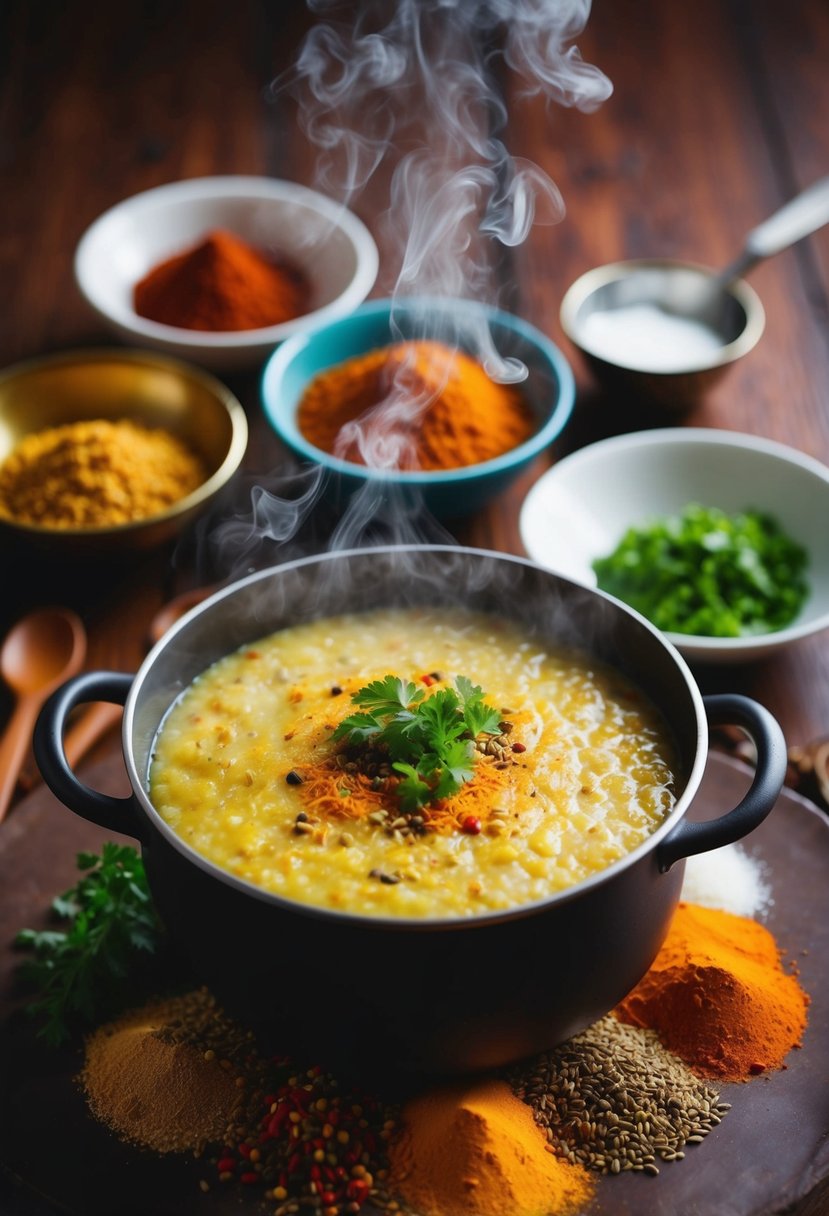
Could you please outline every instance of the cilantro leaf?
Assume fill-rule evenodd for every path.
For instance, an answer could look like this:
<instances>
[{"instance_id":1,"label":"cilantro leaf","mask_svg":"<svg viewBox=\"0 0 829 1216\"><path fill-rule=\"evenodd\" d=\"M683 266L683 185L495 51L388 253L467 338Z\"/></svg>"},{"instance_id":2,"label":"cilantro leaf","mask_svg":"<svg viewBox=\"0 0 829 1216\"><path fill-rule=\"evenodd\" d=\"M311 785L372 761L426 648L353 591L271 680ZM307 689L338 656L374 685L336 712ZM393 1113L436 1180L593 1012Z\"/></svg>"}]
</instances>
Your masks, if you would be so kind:
<instances>
[{"instance_id":1,"label":"cilantro leaf","mask_svg":"<svg viewBox=\"0 0 829 1216\"><path fill-rule=\"evenodd\" d=\"M452 774L459 787L466 782L470 781L474 774L474 764L475 750L471 741L459 741L451 744L445 751L442 758L444 769Z\"/></svg>"},{"instance_id":2,"label":"cilantro leaf","mask_svg":"<svg viewBox=\"0 0 829 1216\"><path fill-rule=\"evenodd\" d=\"M426 744L422 736L422 728L419 719L412 714L405 717L401 714L387 722L382 731L380 739L387 748L391 760L410 761L418 755Z\"/></svg>"},{"instance_id":3,"label":"cilantro leaf","mask_svg":"<svg viewBox=\"0 0 829 1216\"><path fill-rule=\"evenodd\" d=\"M628 529L613 552L592 562L599 587L632 605L661 629L680 633L723 637L751 636L783 628L798 615L809 592L806 551L782 530L775 520L761 512L748 510L731 515L719 509L690 503L679 514L660 517Z\"/></svg>"},{"instance_id":4,"label":"cilantro leaf","mask_svg":"<svg viewBox=\"0 0 829 1216\"><path fill-rule=\"evenodd\" d=\"M495 735L500 732L500 716L497 710L485 703L483 690L466 677L458 676L454 689L442 688L427 696L411 682L389 674L382 680L373 681L354 694L351 700L365 711L345 718L333 733L333 740L345 739L357 746L370 741L386 748L394 769L402 775L395 791L405 812L453 795L474 776L475 751L474 740L482 733Z\"/></svg>"},{"instance_id":5,"label":"cilantro leaf","mask_svg":"<svg viewBox=\"0 0 829 1216\"><path fill-rule=\"evenodd\" d=\"M460 698L465 722L471 736L475 738L482 733L497 735L500 731L500 715L497 710L485 704L483 691L480 686L474 685L467 677L459 676L456 680L456 685Z\"/></svg>"},{"instance_id":6,"label":"cilantro leaf","mask_svg":"<svg viewBox=\"0 0 829 1216\"><path fill-rule=\"evenodd\" d=\"M460 707L457 695L451 689L439 690L420 705L419 714L423 731L434 750L441 753L467 729L464 721L459 711Z\"/></svg>"},{"instance_id":7,"label":"cilantro leaf","mask_svg":"<svg viewBox=\"0 0 829 1216\"><path fill-rule=\"evenodd\" d=\"M416 686L393 675L388 675L382 680L373 681L354 694L352 699L355 704L366 708L375 716L386 716L395 714L401 709L406 709L423 699L423 690L418 690Z\"/></svg>"},{"instance_id":8,"label":"cilantro leaf","mask_svg":"<svg viewBox=\"0 0 829 1216\"><path fill-rule=\"evenodd\" d=\"M66 930L21 930L16 937L16 945L33 953L20 967L21 977L39 989L39 995L28 1007L30 1012L43 1018L42 1035L53 1045L65 1040L76 1017L91 1019L124 994L124 980L130 978L137 953L155 952L160 942L162 930L152 903L141 858L134 848L109 842L103 846L100 858L90 853L77 854L77 866L83 873L76 886L53 900L53 912L67 924Z\"/></svg>"},{"instance_id":9,"label":"cilantro leaf","mask_svg":"<svg viewBox=\"0 0 829 1216\"><path fill-rule=\"evenodd\" d=\"M397 788L397 794L400 800L402 809L406 811L415 810L432 800L433 794L432 787L422 779L415 767L410 764L396 761L393 768L404 775Z\"/></svg>"},{"instance_id":10,"label":"cilantro leaf","mask_svg":"<svg viewBox=\"0 0 829 1216\"><path fill-rule=\"evenodd\" d=\"M366 714L353 714L344 719L337 727L332 737L335 740L348 736L353 743L360 743L379 733L383 729L382 722L372 715Z\"/></svg>"}]
</instances>

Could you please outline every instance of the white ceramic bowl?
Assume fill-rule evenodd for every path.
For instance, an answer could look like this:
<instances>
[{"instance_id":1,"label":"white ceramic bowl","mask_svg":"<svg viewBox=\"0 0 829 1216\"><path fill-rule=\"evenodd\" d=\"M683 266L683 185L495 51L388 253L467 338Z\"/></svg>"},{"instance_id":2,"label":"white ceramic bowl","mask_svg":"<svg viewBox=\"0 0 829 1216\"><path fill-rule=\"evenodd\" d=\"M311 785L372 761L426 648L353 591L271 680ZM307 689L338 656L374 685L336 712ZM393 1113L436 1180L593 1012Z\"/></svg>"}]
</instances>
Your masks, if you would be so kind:
<instances>
[{"instance_id":1,"label":"white ceramic bowl","mask_svg":"<svg viewBox=\"0 0 829 1216\"><path fill-rule=\"evenodd\" d=\"M153 347L218 370L257 366L284 338L316 328L320 323L348 313L365 299L375 282L379 256L373 239L359 218L330 199L295 183L262 177L222 176L181 181L153 189L125 200L100 216L83 235L75 255L75 277L83 296L113 331L129 342ZM133 306L133 286L156 264L194 244L210 231L219 228L228 230L247 241L286 258L304 272L311 285L311 311L294 320L258 329L230 332L204 332L173 327L139 317Z\"/></svg>"},{"instance_id":2,"label":"white ceramic bowl","mask_svg":"<svg viewBox=\"0 0 829 1216\"><path fill-rule=\"evenodd\" d=\"M808 551L810 595L797 618L789 627L763 635L741 638L719 638L670 632L667 636L687 658L710 662L740 662L757 659L829 625L829 468L801 452L770 440L722 430L697 428L671 428L624 435L597 442L561 460L533 486L523 505L520 518L520 536L531 559L589 586L597 586L592 561L613 551L626 530L654 517L677 512L693 501L732 512L754 508L772 515L784 530Z\"/></svg>"}]
</instances>

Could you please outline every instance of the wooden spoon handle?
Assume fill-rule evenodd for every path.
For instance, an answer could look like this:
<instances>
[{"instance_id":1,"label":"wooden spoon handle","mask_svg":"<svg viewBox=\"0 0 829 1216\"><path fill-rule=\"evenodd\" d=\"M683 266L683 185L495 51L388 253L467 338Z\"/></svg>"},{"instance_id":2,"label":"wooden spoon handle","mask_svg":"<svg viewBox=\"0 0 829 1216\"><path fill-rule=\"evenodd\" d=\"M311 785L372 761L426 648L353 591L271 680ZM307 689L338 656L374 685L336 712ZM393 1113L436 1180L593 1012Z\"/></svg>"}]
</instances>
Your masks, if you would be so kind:
<instances>
[{"instance_id":1,"label":"wooden spoon handle","mask_svg":"<svg viewBox=\"0 0 829 1216\"><path fill-rule=\"evenodd\" d=\"M5 818L31 738L40 702L23 696L18 702L7 724L0 746L0 823Z\"/></svg>"},{"instance_id":2,"label":"wooden spoon handle","mask_svg":"<svg viewBox=\"0 0 829 1216\"><path fill-rule=\"evenodd\" d=\"M99 702L82 713L74 725L70 728L65 737L64 748L70 767L74 768L79 760L105 735L120 722L123 712L123 706Z\"/></svg>"}]
</instances>

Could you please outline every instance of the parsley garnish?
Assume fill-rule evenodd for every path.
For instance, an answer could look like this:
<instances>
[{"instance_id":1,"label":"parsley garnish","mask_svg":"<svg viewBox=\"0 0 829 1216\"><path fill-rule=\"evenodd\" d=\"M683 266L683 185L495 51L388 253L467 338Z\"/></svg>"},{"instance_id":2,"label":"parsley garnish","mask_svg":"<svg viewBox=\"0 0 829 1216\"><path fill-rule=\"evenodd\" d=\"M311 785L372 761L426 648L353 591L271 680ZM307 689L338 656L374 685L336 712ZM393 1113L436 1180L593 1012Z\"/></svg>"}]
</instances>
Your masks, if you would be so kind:
<instances>
[{"instance_id":1,"label":"parsley garnish","mask_svg":"<svg viewBox=\"0 0 829 1216\"><path fill-rule=\"evenodd\" d=\"M59 919L69 922L66 930L38 931L26 928L17 935L16 944L35 953L19 967L22 978L40 988L40 996L28 1006L30 1012L45 1019L40 1033L55 1046L68 1037L70 1023L76 1015L87 1021L96 1017L124 987L136 952L155 952L162 930L150 896L142 860L134 848L109 842L103 845L101 857L88 853L77 854L77 868L85 873L76 886L54 900L51 907Z\"/></svg>"},{"instance_id":2,"label":"parsley garnish","mask_svg":"<svg viewBox=\"0 0 829 1216\"><path fill-rule=\"evenodd\" d=\"M392 675L365 685L351 699L362 711L345 718L333 733L333 740L346 739L353 745L379 745L387 750L394 769L402 775L396 791L404 811L411 811L454 794L473 777L475 753L474 741L481 734L497 735L500 731L500 713L485 703L482 689L464 676L457 677L454 689L442 689L427 697L416 685Z\"/></svg>"}]
</instances>

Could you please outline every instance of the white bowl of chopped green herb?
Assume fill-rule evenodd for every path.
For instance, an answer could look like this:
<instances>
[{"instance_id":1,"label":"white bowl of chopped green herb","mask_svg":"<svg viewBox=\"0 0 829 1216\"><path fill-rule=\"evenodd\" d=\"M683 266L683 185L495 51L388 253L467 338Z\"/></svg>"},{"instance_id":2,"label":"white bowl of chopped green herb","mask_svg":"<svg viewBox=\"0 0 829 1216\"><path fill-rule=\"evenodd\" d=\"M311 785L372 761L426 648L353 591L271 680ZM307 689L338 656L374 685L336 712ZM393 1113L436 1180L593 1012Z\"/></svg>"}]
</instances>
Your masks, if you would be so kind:
<instances>
[{"instance_id":1,"label":"white bowl of chopped green herb","mask_svg":"<svg viewBox=\"0 0 829 1216\"><path fill-rule=\"evenodd\" d=\"M669 428L614 437L595 443L563 459L535 484L524 502L519 526L526 551L535 561L591 587L598 586L630 604L661 628L687 659L712 662L742 662L756 659L829 626L829 468L814 458L780 443L746 434L704 428Z\"/></svg>"}]
</instances>

